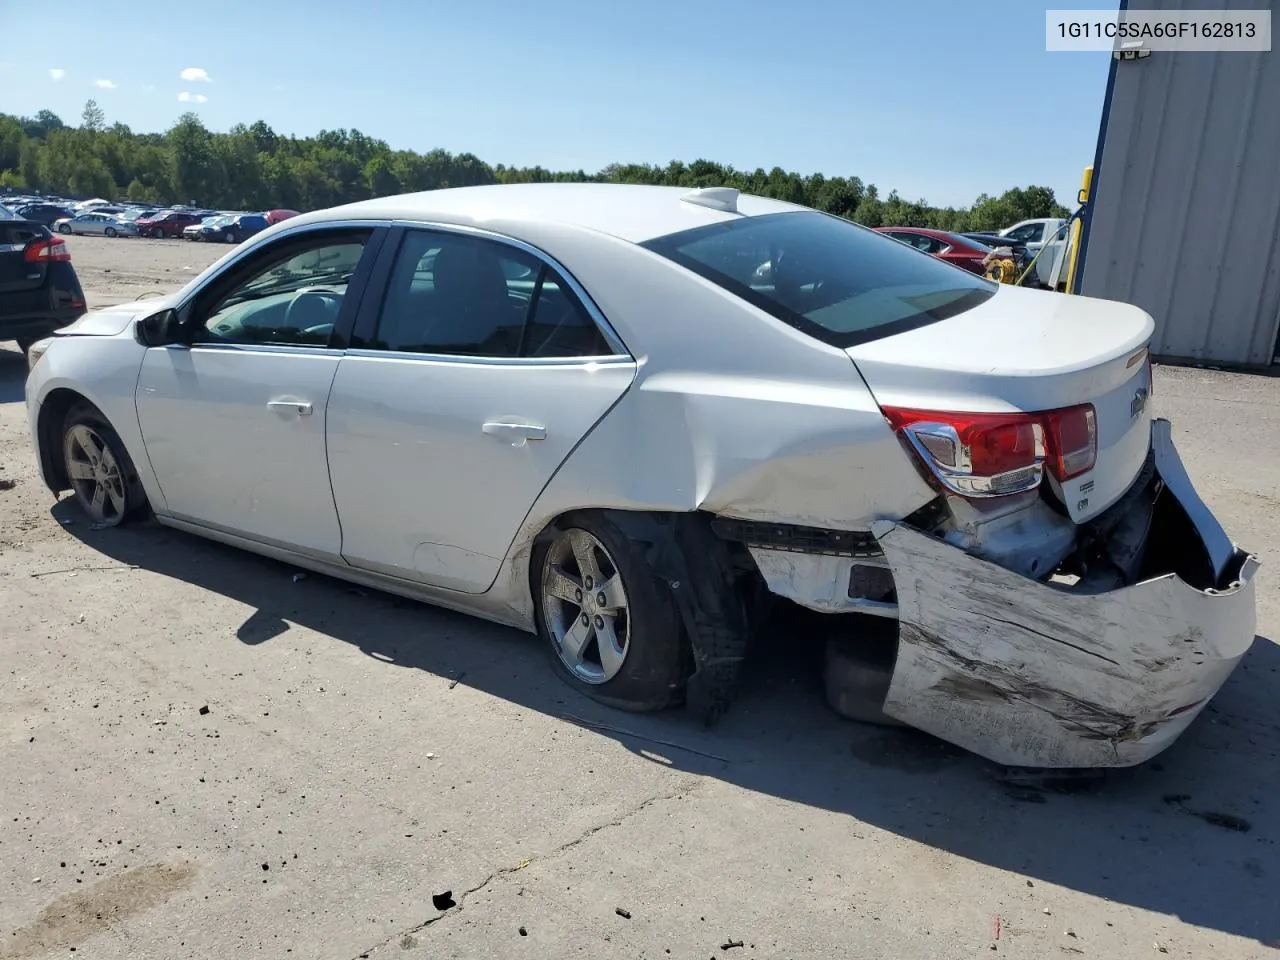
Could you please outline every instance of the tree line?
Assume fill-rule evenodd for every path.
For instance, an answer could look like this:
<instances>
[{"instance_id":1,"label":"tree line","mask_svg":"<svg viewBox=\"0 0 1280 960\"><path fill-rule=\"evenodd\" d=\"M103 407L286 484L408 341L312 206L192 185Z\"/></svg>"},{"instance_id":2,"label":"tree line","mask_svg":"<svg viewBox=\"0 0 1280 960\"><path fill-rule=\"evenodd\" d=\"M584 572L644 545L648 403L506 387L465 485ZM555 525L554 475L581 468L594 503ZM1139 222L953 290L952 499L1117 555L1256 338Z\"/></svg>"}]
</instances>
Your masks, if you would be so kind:
<instances>
[{"instance_id":1,"label":"tree line","mask_svg":"<svg viewBox=\"0 0 1280 960\"><path fill-rule=\"evenodd\" d=\"M807 205L870 226L921 226L956 231L993 231L1023 219L1068 215L1049 187L1014 187L998 197L980 195L971 207L939 207L902 198L895 190L882 197L877 187L854 176L802 175L780 169L746 171L706 160L665 164L612 164L595 173L488 164L470 153L400 151L355 129L324 130L311 137L284 136L262 121L221 133L208 130L195 113L184 113L166 133L135 133L122 123L107 124L103 109L92 99L85 106L79 126L71 126L47 109L27 118L0 113L0 186L77 197L100 197L161 204L186 203L224 209L259 210L281 207L303 211L397 193L481 184L553 181L635 183L686 187L733 186L742 191Z\"/></svg>"}]
</instances>

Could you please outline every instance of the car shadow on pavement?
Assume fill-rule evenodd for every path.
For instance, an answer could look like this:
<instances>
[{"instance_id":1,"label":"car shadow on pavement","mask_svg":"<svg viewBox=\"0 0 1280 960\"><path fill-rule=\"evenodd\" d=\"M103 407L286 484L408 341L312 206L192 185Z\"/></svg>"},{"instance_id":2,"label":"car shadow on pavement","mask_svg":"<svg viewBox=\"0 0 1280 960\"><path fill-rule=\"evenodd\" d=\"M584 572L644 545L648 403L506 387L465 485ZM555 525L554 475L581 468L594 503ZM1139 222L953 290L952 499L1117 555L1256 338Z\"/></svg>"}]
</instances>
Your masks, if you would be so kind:
<instances>
[{"instance_id":1,"label":"car shadow on pavement","mask_svg":"<svg viewBox=\"0 0 1280 960\"><path fill-rule=\"evenodd\" d=\"M624 745L637 757L783 799L849 815L850 844L858 844L855 819L931 847L1024 876L1269 944L1280 938L1280 914L1271 895L1280 876L1280 766L1276 762L1280 728L1280 698L1275 697L1280 648L1262 636L1220 694L1175 746L1151 763L1100 778L1046 784L1014 780L978 758L915 731L861 725L838 718L825 704L820 680L821 644L807 615L782 616L773 620L748 664L740 694L730 712L711 730L680 710L640 717L600 707L559 682L535 637L314 574L294 580L295 568L153 524L95 532L65 499L51 511L71 533L102 554L231 598L255 611L226 642L268 643L294 623L351 644L391 669L415 669L591 729Z\"/></svg>"}]
</instances>

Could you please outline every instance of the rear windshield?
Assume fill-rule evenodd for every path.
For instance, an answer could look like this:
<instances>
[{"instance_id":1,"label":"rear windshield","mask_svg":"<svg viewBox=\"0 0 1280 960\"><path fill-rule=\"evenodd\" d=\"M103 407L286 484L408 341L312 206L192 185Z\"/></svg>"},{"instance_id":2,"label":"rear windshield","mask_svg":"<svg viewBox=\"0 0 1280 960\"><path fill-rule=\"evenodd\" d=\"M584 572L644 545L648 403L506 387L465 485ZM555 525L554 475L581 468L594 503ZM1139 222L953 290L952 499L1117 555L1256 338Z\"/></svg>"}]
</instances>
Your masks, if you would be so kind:
<instances>
[{"instance_id":1,"label":"rear windshield","mask_svg":"<svg viewBox=\"0 0 1280 960\"><path fill-rule=\"evenodd\" d=\"M811 210L744 218L646 241L645 247L689 269L778 318L827 343L845 347L923 326L966 311L993 296L998 286L886 236L836 217Z\"/></svg>"},{"instance_id":2,"label":"rear windshield","mask_svg":"<svg viewBox=\"0 0 1280 960\"><path fill-rule=\"evenodd\" d=\"M952 244L976 248L982 251L988 252L994 248L991 245L984 241L958 234L946 234Z\"/></svg>"}]
</instances>

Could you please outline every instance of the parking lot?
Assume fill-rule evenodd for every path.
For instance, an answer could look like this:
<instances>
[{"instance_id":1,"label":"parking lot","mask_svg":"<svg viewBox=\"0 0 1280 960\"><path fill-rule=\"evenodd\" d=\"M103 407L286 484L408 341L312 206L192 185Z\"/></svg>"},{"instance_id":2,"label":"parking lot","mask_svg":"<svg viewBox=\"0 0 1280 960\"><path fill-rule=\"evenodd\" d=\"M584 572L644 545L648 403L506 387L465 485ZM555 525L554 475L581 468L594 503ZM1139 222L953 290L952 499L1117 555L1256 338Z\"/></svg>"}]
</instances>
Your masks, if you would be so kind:
<instances>
[{"instance_id":1,"label":"parking lot","mask_svg":"<svg viewBox=\"0 0 1280 960\"><path fill-rule=\"evenodd\" d=\"M150 524L96 531L41 486L33 462L24 411L22 354L0 344L0 636L6 651L0 682L0 959L76 954L94 957L681 957L1013 957L1280 957L1279 856L1280 612L1280 378L1160 366L1154 393L1201 493L1234 538L1260 555L1258 639L1242 667L1178 744L1151 764L1077 785L1021 784L924 735L857 725L837 718L822 701L817 640L806 618L784 618L761 640L735 708L711 731L679 712L634 717L582 700L554 676L534 637L361 589ZM184 241L69 239L91 308L173 289L232 248Z\"/></svg>"}]
</instances>

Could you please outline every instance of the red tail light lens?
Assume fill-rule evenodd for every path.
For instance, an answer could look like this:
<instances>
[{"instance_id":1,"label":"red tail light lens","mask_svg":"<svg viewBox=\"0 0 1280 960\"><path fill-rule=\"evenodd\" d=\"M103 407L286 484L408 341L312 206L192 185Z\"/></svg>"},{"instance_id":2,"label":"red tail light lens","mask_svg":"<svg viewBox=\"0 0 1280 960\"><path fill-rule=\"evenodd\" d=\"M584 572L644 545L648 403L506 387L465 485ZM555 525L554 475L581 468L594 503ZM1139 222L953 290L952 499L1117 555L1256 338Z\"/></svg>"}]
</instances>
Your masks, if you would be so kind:
<instances>
[{"instance_id":1,"label":"red tail light lens","mask_svg":"<svg viewBox=\"0 0 1280 960\"><path fill-rule=\"evenodd\" d=\"M1096 463L1097 449L1096 415L1093 406L1087 404L1046 413L1045 418L1047 430L1049 455L1048 462L1049 469L1059 481L1068 480L1092 469Z\"/></svg>"},{"instance_id":2,"label":"red tail light lens","mask_svg":"<svg viewBox=\"0 0 1280 960\"><path fill-rule=\"evenodd\" d=\"M903 434L943 487L967 497L1001 496L1033 489L1041 482L1045 465L1059 481L1070 479L1094 468L1097 452L1096 417L1093 406L1088 404L1048 412L997 414L949 412L890 407L882 408L891 425Z\"/></svg>"},{"instance_id":3,"label":"red tail light lens","mask_svg":"<svg viewBox=\"0 0 1280 960\"><path fill-rule=\"evenodd\" d=\"M42 263L62 261L70 261L71 257L66 242L59 238L32 240L27 246L24 252L24 261L31 263Z\"/></svg>"},{"instance_id":4,"label":"red tail light lens","mask_svg":"<svg viewBox=\"0 0 1280 960\"><path fill-rule=\"evenodd\" d=\"M894 429L900 430L944 487L965 496L983 497L1004 495L1032 489L1040 484L1045 453L1044 428L1039 415L962 413L932 411L904 408L883 408Z\"/></svg>"}]
</instances>

